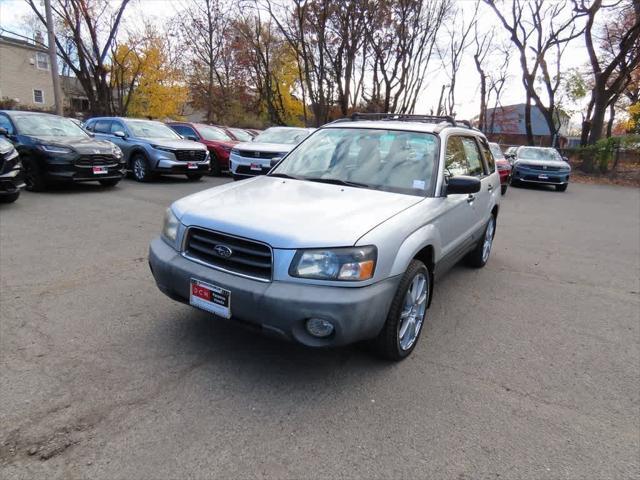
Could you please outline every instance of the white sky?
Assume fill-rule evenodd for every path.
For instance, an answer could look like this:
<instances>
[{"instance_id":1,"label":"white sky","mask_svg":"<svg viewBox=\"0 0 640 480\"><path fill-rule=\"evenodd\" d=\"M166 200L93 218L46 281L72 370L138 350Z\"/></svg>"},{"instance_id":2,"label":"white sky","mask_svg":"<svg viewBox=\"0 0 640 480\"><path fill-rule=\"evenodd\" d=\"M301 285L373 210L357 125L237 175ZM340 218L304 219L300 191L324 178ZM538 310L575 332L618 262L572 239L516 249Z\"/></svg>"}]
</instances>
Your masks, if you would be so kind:
<instances>
[{"instance_id":1,"label":"white sky","mask_svg":"<svg viewBox=\"0 0 640 480\"><path fill-rule=\"evenodd\" d=\"M472 118L478 114L479 106L479 79L470 49L464 58L457 77L456 100L456 113L459 118ZM160 25L180 9L180 2L176 0L134 0L125 10L125 26L135 28L140 25L142 17ZM434 58L430 65L430 71L423 90L419 97L416 113L429 113L430 109L436 108L442 85L449 82L438 58ZM12 31L20 31L24 16L31 11L25 0L0 0L0 28ZM524 102L524 90L521 84L517 52L513 51L510 69L510 76L502 97L502 105ZM563 71L584 65L588 58L581 39L577 39L569 47L563 58ZM494 25L498 34L505 38L501 26L494 13L487 7L481 6L480 26L487 29ZM467 18L472 12L476 0L456 0Z\"/></svg>"}]
</instances>

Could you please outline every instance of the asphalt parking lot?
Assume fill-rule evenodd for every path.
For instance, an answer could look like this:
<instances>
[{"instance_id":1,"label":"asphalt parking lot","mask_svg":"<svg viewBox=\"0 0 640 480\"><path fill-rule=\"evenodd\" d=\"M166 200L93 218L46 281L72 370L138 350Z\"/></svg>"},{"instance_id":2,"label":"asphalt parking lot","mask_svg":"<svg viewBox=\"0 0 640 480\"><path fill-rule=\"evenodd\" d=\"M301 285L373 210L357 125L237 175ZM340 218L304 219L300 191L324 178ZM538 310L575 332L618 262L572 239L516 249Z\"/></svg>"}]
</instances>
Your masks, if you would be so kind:
<instances>
[{"instance_id":1,"label":"asphalt parking lot","mask_svg":"<svg viewBox=\"0 0 640 480\"><path fill-rule=\"evenodd\" d=\"M173 199L228 180L206 178L200 182L166 179L150 185L126 180L111 191L91 185L39 194L25 192L14 205L0 205L0 354L0 477L5 478L336 478L638 478L640 467L640 193L639 189L571 184L566 194L539 189L510 189L504 200L492 256L487 267L479 271L457 266L438 284L422 338L410 359L394 364L378 361L359 346L336 350L311 350L257 335L165 298L156 288L146 263L148 241L159 232L163 211Z\"/></svg>"}]
</instances>

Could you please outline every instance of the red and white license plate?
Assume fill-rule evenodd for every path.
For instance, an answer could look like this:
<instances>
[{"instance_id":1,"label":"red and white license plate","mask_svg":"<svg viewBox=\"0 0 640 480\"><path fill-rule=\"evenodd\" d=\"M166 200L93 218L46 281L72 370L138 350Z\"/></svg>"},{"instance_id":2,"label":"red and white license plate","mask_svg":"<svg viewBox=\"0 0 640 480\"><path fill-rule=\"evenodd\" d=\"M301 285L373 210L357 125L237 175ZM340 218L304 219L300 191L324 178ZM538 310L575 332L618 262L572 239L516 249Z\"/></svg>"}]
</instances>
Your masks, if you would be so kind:
<instances>
[{"instance_id":1,"label":"red and white license plate","mask_svg":"<svg viewBox=\"0 0 640 480\"><path fill-rule=\"evenodd\" d=\"M250 165L250 169L253 171L260 171L262 170L262 166L259 164L253 163Z\"/></svg>"},{"instance_id":2,"label":"red and white license plate","mask_svg":"<svg viewBox=\"0 0 640 480\"><path fill-rule=\"evenodd\" d=\"M231 292L218 286L214 285L192 278L190 281L190 303L191 305L227 319L231 318L230 302Z\"/></svg>"},{"instance_id":3,"label":"red and white license plate","mask_svg":"<svg viewBox=\"0 0 640 480\"><path fill-rule=\"evenodd\" d=\"M107 167L103 166L93 166L93 174L107 174L108 172L108 171Z\"/></svg>"},{"instance_id":4,"label":"red and white license plate","mask_svg":"<svg viewBox=\"0 0 640 480\"><path fill-rule=\"evenodd\" d=\"M197 169L198 167L198 165L196 163L192 162L188 162L187 164L187 168L190 169Z\"/></svg>"}]
</instances>

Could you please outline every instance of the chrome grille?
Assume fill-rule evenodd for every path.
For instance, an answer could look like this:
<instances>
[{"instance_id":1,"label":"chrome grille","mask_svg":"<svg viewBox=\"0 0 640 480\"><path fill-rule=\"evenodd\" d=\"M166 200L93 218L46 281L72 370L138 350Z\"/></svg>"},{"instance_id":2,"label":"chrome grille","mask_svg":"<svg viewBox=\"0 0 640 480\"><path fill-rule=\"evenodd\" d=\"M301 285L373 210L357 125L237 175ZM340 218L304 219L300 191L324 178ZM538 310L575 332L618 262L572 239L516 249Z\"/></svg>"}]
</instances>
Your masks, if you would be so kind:
<instances>
[{"instance_id":1,"label":"chrome grille","mask_svg":"<svg viewBox=\"0 0 640 480\"><path fill-rule=\"evenodd\" d=\"M185 254L189 257L226 271L266 281L271 280L272 272L272 250L268 245L255 241L195 227L190 227L187 233L185 244ZM225 248L232 253L227 257Z\"/></svg>"},{"instance_id":2,"label":"chrome grille","mask_svg":"<svg viewBox=\"0 0 640 480\"><path fill-rule=\"evenodd\" d=\"M206 157L206 150L175 150L174 152L175 156L178 161L193 162L197 162L204 161Z\"/></svg>"},{"instance_id":3,"label":"chrome grille","mask_svg":"<svg viewBox=\"0 0 640 480\"><path fill-rule=\"evenodd\" d=\"M273 152L265 152L246 150L239 150L238 153L241 156L247 158L266 159L270 159L278 157L281 157L285 155L285 153Z\"/></svg>"}]
</instances>

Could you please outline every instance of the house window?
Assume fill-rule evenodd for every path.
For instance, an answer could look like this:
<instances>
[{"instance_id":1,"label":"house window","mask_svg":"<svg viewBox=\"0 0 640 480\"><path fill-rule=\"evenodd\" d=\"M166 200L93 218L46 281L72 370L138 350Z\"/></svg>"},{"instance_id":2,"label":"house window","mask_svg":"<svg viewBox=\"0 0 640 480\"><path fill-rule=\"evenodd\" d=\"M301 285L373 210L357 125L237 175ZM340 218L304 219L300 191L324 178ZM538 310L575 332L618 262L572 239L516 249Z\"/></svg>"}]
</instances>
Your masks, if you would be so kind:
<instances>
[{"instance_id":1,"label":"house window","mask_svg":"<svg viewBox=\"0 0 640 480\"><path fill-rule=\"evenodd\" d=\"M48 54L40 52L36 52L36 60L37 68L40 69L45 70L49 70L49 58Z\"/></svg>"},{"instance_id":2,"label":"house window","mask_svg":"<svg viewBox=\"0 0 640 480\"><path fill-rule=\"evenodd\" d=\"M33 95L34 103L39 104L44 104L44 95L43 91L38 89L34 89L33 91Z\"/></svg>"}]
</instances>

